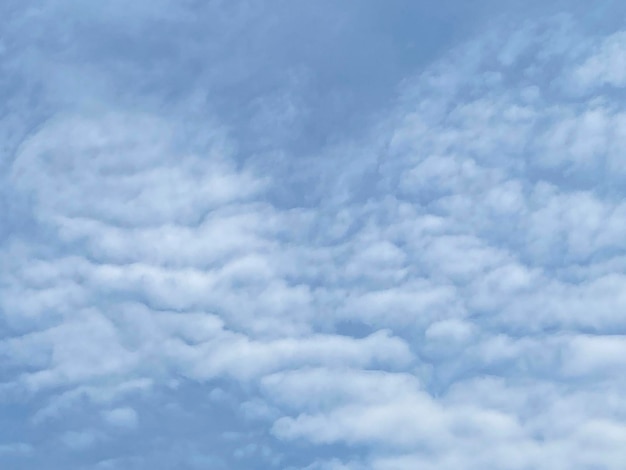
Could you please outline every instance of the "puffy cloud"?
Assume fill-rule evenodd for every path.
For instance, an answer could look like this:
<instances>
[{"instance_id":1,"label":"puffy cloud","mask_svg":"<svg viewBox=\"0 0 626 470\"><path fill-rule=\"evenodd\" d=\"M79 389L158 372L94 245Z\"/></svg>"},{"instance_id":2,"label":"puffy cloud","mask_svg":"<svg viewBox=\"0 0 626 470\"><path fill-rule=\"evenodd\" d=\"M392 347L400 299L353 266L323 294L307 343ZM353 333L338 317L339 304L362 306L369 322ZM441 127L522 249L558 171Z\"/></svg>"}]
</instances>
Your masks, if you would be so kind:
<instances>
[{"instance_id":1,"label":"puffy cloud","mask_svg":"<svg viewBox=\"0 0 626 470\"><path fill-rule=\"evenodd\" d=\"M19 40L14 24L5 69L31 91L39 86L45 98L30 114L21 102L14 126L24 131L17 143L2 134L12 158L2 168L2 201L16 230L0 232L1 405L14 403L22 441L31 433L40 444L0 444L0 460L39 454L54 446L55 461L97 468L246 468L255 463L277 468L344 469L621 468L626 430L624 314L624 250L626 211L622 199L624 113L619 100L622 31L591 37L571 18L560 16L496 26L451 50L403 83L394 107L376 115L376 123L310 156L298 154L290 136L307 127L314 99L304 96L312 71L291 67L287 86L271 93L259 77L260 92L248 93L252 115L245 126L218 105L209 112L202 106L224 89L225 74L245 83L259 69L256 44L228 59L212 48L230 41L261 17L266 25L285 22L281 7L268 17L247 2L201 6L163 1L148 9L141 1L122 16L117 2L86 9L75 2L48 2L20 18L29 26L63 13L65 19L53 41L42 44L35 28ZM108 21L131 40L127 49L114 52ZM77 100L67 93L70 69L85 70L86 83L75 84ZM95 28L84 44L68 45L85 20ZM194 10L216 27L204 35L194 19ZM62 63L46 82L36 83L56 57ZM176 78L197 76L187 97ZM153 33L173 28L171 45ZM131 446L118 437L123 429L134 430ZM104 60L99 66L82 64L90 53ZM158 105L160 94L173 94L175 104ZM199 64L205 53L216 61L209 67ZM149 97L132 99L132 93L143 90ZM127 79L129 92L115 90ZM182 67L170 71L160 61ZM346 20L341 14L329 31Z\"/></svg>"},{"instance_id":2,"label":"puffy cloud","mask_svg":"<svg viewBox=\"0 0 626 470\"><path fill-rule=\"evenodd\" d=\"M573 79L578 86L584 89L591 89L605 85L609 85L615 87L623 87L626 83L626 64L623 58L626 45L626 35L621 31L611 35L603 40L594 48L594 52L581 64L575 68Z\"/></svg>"}]
</instances>

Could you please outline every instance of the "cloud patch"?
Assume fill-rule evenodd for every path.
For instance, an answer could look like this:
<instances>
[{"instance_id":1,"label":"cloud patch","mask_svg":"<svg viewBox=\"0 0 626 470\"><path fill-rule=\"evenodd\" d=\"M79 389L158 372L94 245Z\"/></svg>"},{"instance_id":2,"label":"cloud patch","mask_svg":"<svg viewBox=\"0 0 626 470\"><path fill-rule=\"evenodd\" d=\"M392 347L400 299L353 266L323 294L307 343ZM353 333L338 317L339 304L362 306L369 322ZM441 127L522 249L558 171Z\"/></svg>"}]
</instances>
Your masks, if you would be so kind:
<instances>
[{"instance_id":1,"label":"cloud patch","mask_svg":"<svg viewBox=\"0 0 626 470\"><path fill-rule=\"evenodd\" d=\"M230 130L218 107L202 108L224 79L201 68L188 96L158 107L160 93L176 95L175 76L159 68L176 56L155 37L138 40L156 24L194 33L193 6L160 2L152 10L139 3L125 16L113 5L87 9L62 1L21 17L28 25L67 10L67 31L82 31L81 21L102 14L134 39L128 50L114 53L109 36L70 48L62 37L21 54L35 33L14 43L5 67L17 79L45 71L60 49L64 67L80 66L86 52L99 54L111 79L82 84L74 101L61 92L70 75L60 71L39 91L47 98L30 115L24 106L15 127L29 129L17 143L4 139L12 157L2 167L3 207L12 207L14 228L2 231L0 258L0 406L20 435L0 445L0 461L51 454L54 465L70 462L65 468L249 468L254 463L277 468L340 469L548 469L622 468L626 432L624 310L626 210L623 200L623 110L617 99L624 84L620 56L624 33L618 30L591 37L574 18L562 15L492 26L399 83L397 100L358 135L320 147L314 156L297 154L283 122L304 124L307 73L292 68L288 88L260 94L249 129ZM230 7L210 5L224 23L211 34L225 44L262 12L246 2ZM136 76L139 62L164 80L156 93L153 79L140 81L148 97L134 100L114 90L116 81ZM206 50L198 38L180 63L188 73ZM230 62L217 53L227 71L248 77L237 56ZM115 69L113 57L128 65L136 55L136 67Z\"/></svg>"}]
</instances>

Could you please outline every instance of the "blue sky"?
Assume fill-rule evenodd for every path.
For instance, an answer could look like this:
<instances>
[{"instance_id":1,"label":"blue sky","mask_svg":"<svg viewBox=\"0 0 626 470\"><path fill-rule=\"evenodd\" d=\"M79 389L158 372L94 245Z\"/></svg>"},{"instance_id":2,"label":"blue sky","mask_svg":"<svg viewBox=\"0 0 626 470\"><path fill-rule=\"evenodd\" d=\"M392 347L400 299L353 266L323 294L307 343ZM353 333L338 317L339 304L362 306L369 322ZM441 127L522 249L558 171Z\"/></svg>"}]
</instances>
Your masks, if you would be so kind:
<instances>
[{"instance_id":1,"label":"blue sky","mask_svg":"<svg viewBox=\"0 0 626 470\"><path fill-rule=\"evenodd\" d=\"M623 105L626 85L626 7L619 2L373 1L152 1L6 0L0 3L0 465L1 469L74 469L503 470L622 470L626 464L626 112Z\"/></svg>"}]
</instances>

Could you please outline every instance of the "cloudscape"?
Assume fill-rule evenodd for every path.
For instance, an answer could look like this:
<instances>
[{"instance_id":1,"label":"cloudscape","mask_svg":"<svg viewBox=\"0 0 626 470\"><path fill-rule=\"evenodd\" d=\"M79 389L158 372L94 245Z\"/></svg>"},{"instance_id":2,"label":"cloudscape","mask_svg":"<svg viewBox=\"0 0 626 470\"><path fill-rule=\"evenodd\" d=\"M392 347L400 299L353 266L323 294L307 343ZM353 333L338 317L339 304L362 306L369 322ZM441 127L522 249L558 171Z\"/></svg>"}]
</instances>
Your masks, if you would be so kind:
<instances>
[{"instance_id":1,"label":"cloudscape","mask_svg":"<svg viewBox=\"0 0 626 470\"><path fill-rule=\"evenodd\" d=\"M374 0L318 1L180 0L3 0L0 7L0 468L10 470L207 470L624 470L626 461L626 5L616 1Z\"/></svg>"}]
</instances>

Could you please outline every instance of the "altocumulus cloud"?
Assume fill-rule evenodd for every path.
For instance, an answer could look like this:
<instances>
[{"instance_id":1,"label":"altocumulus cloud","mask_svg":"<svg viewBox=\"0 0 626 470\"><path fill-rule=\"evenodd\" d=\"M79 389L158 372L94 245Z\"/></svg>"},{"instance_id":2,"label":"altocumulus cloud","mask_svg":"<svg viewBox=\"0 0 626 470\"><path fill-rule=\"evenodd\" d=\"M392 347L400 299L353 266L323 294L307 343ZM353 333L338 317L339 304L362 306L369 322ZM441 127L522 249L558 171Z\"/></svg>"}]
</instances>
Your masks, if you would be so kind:
<instances>
[{"instance_id":1,"label":"altocumulus cloud","mask_svg":"<svg viewBox=\"0 0 626 470\"><path fill-rule=\"evenodd\" d=\"M258 468L350 470L477 469L622 469L626 461L626 201L626 111L622 105L626 83L626 31L597 19L619 14L618 6L605 2L591 28L575 12L481 13L464 20L481 26L450 43L439 37L440 51L403 68L388 58L395 74L363 77L363 46L382 56L420 38L378 29L369 44L364 29L420 12L399 1L383 11L369 2L289 6L279 1L263 9L249 2L162 2L143 3L50 1L3 5L0 91L5 100L1 118L0 345L0 463L11 468L85 469ZM463 6L446 1L438 14L463 24ZM351 93L343 83L358 78ZM300 32L303 45L289 44Z\"/></svg>"}]
</instances>

